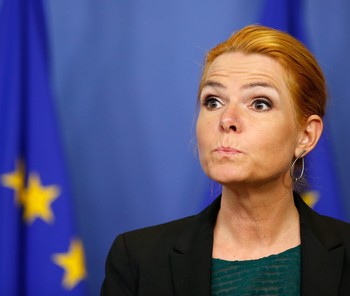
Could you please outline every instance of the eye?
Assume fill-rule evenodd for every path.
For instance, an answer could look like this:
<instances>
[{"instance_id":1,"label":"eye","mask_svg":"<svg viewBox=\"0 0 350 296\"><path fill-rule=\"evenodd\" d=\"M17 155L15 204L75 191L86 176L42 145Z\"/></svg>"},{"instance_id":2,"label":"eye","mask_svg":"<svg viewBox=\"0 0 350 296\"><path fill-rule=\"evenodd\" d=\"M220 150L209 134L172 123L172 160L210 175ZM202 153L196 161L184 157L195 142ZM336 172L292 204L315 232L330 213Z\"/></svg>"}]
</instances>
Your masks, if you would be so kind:
<instances>
[{"instance_id":1,"label":"eye","mask_svg":"<svg viewBox=\"0 0 350 296\"><path fill-rule=\"evenodd\" d=\"M205 98L203 102L203 105L209 109L211 110L219 108L223 105L219 99L216 97L210 96L206 98Z\"/></svg>"},{"instance_id":2,"label":"eye","mask_svg":"<svg viewBox=\"0 0 350 296\"><path fill-rule=\"evenodd\" d=\"M253 101L251 105L255 110L260 111L266 111L271 109L272 108L272 104L271 101L265 98L260 98L253 100Z\"/></svg>"}]
</instances>

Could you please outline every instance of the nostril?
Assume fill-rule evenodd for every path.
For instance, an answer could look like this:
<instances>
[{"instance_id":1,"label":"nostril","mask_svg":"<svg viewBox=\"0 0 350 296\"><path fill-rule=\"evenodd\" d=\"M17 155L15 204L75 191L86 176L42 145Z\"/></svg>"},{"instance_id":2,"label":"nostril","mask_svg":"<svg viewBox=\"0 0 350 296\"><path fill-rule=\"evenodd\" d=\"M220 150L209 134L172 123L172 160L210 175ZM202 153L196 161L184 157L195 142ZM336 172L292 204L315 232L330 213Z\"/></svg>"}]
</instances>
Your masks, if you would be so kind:
<instances>
[{"instance_id":1,"label":"nostril","mask_svg":"<svg viewBox=\"0 0 350 296\"><path fill-rule=\"evenodd\" d=\"M223 131L227 133L230 132L235 132L235 133L240 131L240 126L238 122L230 118L225 118L220 121L220 127L222 130Z\"/></svg>"}]
</instances>

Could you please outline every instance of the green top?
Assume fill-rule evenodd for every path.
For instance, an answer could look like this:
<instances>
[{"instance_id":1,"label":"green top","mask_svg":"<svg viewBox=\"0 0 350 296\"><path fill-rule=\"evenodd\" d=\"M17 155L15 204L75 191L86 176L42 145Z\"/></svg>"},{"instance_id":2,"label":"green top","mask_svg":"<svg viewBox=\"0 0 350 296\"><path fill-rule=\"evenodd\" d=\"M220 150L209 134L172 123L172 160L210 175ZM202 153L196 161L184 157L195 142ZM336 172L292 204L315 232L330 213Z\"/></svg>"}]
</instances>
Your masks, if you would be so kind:
<instances>
[{"instance_id":1,"label":"green top","mask_svg":"<svg viewBox=\"0 0 350 296\"><path fill-rule=\"evenodd\" d=\"M254 260L232 261L217 259L212 259L212 266L211 295L216 296L232 295L237 296L266 295L274 295L293 296L300 295L300 246L298 246L278 254Z\"/></svg>"}]
</instances>

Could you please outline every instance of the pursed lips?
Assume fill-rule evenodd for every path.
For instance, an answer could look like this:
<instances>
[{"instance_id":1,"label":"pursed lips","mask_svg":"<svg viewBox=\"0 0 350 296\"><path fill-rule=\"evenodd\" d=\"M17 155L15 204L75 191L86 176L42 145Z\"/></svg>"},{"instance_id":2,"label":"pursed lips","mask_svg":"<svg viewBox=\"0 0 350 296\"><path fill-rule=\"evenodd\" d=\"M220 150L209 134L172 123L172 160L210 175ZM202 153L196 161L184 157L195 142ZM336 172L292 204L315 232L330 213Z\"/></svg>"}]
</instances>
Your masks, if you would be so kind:
<instances>
[{"instance_id":1,"label":"pursed lips","mask_svg":"<svg viewBox=\"0 0 350 296\"><path fill-rule=\"evenodd\" d=\"M213 151L218 153L220 154L227 155L231 155L243 153L241 151L231 147L226 147L222 146L217 148Z\"/></svg>"}]
</instances>

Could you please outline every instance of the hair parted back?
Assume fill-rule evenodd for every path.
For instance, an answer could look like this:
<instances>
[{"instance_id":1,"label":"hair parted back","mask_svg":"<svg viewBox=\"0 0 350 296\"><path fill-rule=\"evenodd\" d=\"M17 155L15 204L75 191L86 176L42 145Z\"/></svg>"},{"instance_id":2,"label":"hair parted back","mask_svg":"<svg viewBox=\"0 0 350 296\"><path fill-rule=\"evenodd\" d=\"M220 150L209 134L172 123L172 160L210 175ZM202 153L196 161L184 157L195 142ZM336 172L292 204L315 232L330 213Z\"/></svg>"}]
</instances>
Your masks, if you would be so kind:
<instances>
[{"instance_id":1,"label":"hair parted back","mask_svg":"<svg viewBox=\"0 0 350 296\"><path fill-rule=\"evenodd\" d=\"M284 69L286 73L287 85L292 98L298 123L301 123L311 115L316 114L322 118L325 113L327 97L326 83L322 71L315 58L303 44L289 34L270 28L258 25L250 25L236 32L229 38L212 49L207 54L199 88L199 96L201 92L210 66L217 57L225 53L234 52L240 52L244 54L261 54L270 57L278 62Z\"/></svg>"}]
</instances>

